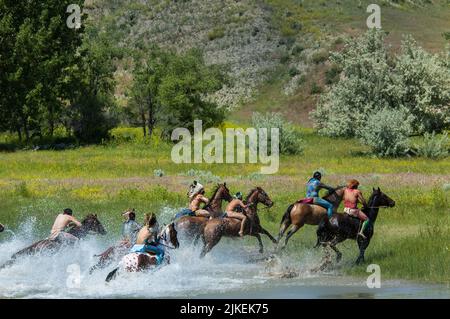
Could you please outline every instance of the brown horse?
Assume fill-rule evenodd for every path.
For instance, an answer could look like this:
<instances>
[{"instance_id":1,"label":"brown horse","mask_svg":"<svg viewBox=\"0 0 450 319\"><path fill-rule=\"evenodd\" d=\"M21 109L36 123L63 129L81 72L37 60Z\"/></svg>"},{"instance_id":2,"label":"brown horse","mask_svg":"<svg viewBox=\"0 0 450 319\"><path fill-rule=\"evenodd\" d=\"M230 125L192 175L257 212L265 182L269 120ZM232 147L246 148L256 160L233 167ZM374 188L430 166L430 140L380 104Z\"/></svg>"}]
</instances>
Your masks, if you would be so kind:
<instances>
[{"instance_id":1,"label":"brown horse","mask_svg":"<svg viewBox=\"0 0 450 319\"><path fill-rule=\"evenodd\" d=\"M204 217L190 216L182 216L175 221L175 226L181 237L182 238L194 239L194 244L197 242L200 236L203 232L204 227L209 218ZM211 197L209 204L203 208L208 211L212 217L219 217L223 213L222 208L222 201L225 200L229 202L233 199L228 188L227 189L226 182L222 184L218 184L216 188Z\"/></svg>"},{"instance_id":2,"label":"brown horse","mask_svg":"<svg viewBox=\"0 0 450 319\"><path fill-rule=\"evenodd\" d=\"M346 214L335 214L330 218L329 222L324 220L321 222L317 230L317 246L321 245L331 247L336 253L337 262L339 262L342 256L341 252L336 247L337 244L346 240L347 239L352 239L357 241L359 249L359 255L356 261L356 265L364 261L364 254L374 233L374 225L378 215L379 208L386 207L395 207L395 201L385 194L379 189L374 189L368 201L368 206L363 208L363 211L369 219L369 223L367 227L364 231L365 238L358 235L361 223L360 219Z\"/></svg>"},{"instance_id":3,"label":"brown horse","mask_svg":"<svg viewBox=\"0 0 450 319\"><path fill-rule=\"evenodd\" d=\"M281 240L286 230L292 225L286 237L284 244L281 249L285 248L291 236L295 234L298 230L306 224L311 225L318 225L323 218L327 215L327 210L320 206L312 204L307 204L296 202L288 207L282 218L277 242ZM338 186L334 191L330 192L322 198L328 201L333 205L333 210L335 213L342 200L345 187L343 186Z\"/></svg>"},{"instance_id":4,"label":"brown horse","mask_svg":"<svg viewBox=\"0 0 450 319\"><path fill-rule=\"evenodd\" d=\"M129 253L122 258L117 268L116 268L108 274L105 281L108 282L117 277L118 271L135 272L139 272L170 263L170 257L168 249L175 249L179 247L179 243L176 229L173 222L172 223L164 227L158 236L158 247L164 251L161 261L155 254L147 252L133 252Z\"/></svg>"},{"instance_id":5,"label":"brown horse","mask_svg":"<svg viewBox=\"0 0 450 319\"><path fill-rule=\"evenodd\" d=\"M67 245L67 244L72 246L73 242L67 242L60 240L57 238L53 240L46 238L35 243L23 249L12 255L11 260L4 264L0 269L13 264L17 259L17 258L28 255L33 255L45 253L50 254L54 253L63 247ZM70 228L67 232L79 239L86 237L90 233L99 234L103 235L107 233L103 226L98 219L96 214L90 214L85 217L85 219L80 223L83 224L79 227L74 227Z\"/></svg>"},{"instance_id":6,"label":"brown horse","mask_svg":"<svg viewBox=\"0 0 450 319\"><path fill-rule=\"evenodd\" d=\"M276 244L277 242L270 233L261 226L257 211L257 204L262 203L267 207L273 206L273 202L264 190L259 187L254 188L256 189L252 189L247 197L245 202L250 204L250 205L246 213L249 221L244 230L244 235L248 235L256 237L260 247L259 252L263 254L263 245L260 234L265 234ZM204 228L203 237L204 246L201 253L200 257L204 257L220 240L222 236L231 237L240 237L239 233L241 221L237 219L228 217L221 219L217 218L208 220Z\"/></svg>"}]
</instances>

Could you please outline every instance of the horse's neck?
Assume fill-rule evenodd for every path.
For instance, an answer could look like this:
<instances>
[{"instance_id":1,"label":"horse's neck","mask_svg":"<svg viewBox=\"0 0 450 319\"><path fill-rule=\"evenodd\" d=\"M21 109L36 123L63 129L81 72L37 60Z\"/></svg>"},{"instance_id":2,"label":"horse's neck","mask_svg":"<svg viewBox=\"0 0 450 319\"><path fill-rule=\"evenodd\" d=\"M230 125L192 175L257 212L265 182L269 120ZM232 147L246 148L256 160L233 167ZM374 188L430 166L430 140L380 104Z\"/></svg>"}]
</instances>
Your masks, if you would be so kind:
<instances>
[{"instance_id":1,"label":"horse's neck","mask_svg":"<svg viewBox=\"0 0 450 319\"><path fill-rule=\"evenodd\" d=\"M340 204L343 198L344 197L339 195L335 192L333 195L329 196L324 196L326 197L322 198L330 202L333 206L333 208L337 208Z\"/></svg>"},{"instance_id":2,"label":"horse's neck","mask_svg":"<svg viewBox=\"0 0 450 319\"><path fill-rule=\"evenodd\" d=\"M257 211L257 205L259 201L258 202L257 196L257 192L252 193L248 199L246 204L251 204L249 208L250 214L248 215L256 215ZM256 196L256 200L255 198Z\"/></svg>"},{"instance_id":3,"label":"horse's neck","mask_svg":"<svg viewBox=\"0 0 450 319\"><path fill-rule=\"evenodd\" d=\"M74 235L76 237L81 238L86 236L87 232L83 223L82 226L79 228L72 228L67 232L70 233L72 235Z\"/></svg>"},{"instance_id":4,"label":"horse's neck","mask_svg":"<svg viewBox=\"0 0 450 319\"><path fill-rule=\"evenodd\" d=\"M377 206L378 206L378 203L374 200L370 200L368 204L369 207L367 212L367 216L372 224L374 224L377 218L379 209Z\"/></svg>"},{"instance_id":5,"label":"horse's neck","mask_svg":"<svg viewBox=\"0 0 450 319\"><path fill-rule=\"evenodd\" d=\"M221 210L222 205L222 201L223 199L220 191L219 190L211 200L210 203L210 207L212 211L216 212L220 210Z\"/></svg>"}]
</instances>

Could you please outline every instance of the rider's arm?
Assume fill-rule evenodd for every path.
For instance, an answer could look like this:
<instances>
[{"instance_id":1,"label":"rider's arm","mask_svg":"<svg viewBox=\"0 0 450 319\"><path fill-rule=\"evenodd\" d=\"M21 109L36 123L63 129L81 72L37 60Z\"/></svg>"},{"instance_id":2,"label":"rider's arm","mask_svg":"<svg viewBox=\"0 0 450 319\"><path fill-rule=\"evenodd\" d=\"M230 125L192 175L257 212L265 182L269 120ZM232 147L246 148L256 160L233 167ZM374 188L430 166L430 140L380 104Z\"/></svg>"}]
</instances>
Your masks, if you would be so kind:
<instances>
[{"instance_id":1,"label":"rider's arm","mask_svg":"<svg viewBox=\"0 0 450 319\"><path fill-rule=\"evenodd\" d=\"M322 183L319 183L318 186L319 189L324 188L322 189L327 189L329 191L334 191L334 188L329 186Z\"/></svg>"},{"instance_id":2,"label":"rider's arm","mask_svg":"<svg viewBox=\"0 0 450 319\"><path fill-rule=\"evenodd\" d=\"M362 194L362 192L358 192L358 200L365 208L367 205L367 203L365 199Z\"/></svg>"},{"instance_id":3,"label":"rider's arm","mask_svg":"<svg viewBox=\"0 0 450 319\"><path fill-rule=\"evenodd\" d=\"M82 225L81 223L72 216L69 216L69 218L70 222L74 223L77 227L81 227Z\"/></svg>"},{"instance_id":4,"label":"rider's arm","mask_svg":"<svg viewBox=\"0 0 450 319\"><path fill-rule=\"evenodd\" d=\"M209 204L209 199L202 195L200 196L200 200L206 204Z\"/></svg>"}]
</instances>

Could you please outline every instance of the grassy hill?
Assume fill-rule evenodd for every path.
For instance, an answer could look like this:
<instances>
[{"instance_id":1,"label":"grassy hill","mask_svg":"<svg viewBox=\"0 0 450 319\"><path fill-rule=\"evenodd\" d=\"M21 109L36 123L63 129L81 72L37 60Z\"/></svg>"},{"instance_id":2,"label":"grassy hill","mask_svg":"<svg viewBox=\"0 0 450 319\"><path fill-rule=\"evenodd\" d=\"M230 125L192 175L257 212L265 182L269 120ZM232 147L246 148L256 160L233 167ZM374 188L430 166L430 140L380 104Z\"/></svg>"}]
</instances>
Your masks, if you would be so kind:
<instances>
[{"instance_id":1,"label":"grassy hill","mask_svg":"<svg viewBox=\"0 0 450 319\"><path fill-rule=\"evenodd\" d=\"M180 51L195 47L202 48L207 63L225 65L234 82L213 96L219 103L237 109L232 116L233 121L247 121L253 110L281 111L291 120L304 126L312 126L307 114L315 105L318 93L326 89L326 72L330 67L326 61L330 50L339 50L345 37L357 35L367 30L366 21L369 14L365 10L370 3L378 3L381 7L382 28L390 33L386 40L392 45L392 51L399 48L403 34L412 34L423 47L432 52L442 51L448 42L442 35L450 30L450 4L447 0L419 1L409 1L297 0L209 0L170 1L152 0L87 0L85 6L94 28L104 31L111 41L124 49L139 48L146 44L155 44ZM129 55L125 54L116 73L117 85L116 95L123 106L127 105L126 91L132 80L130 72L134 66Z\"/></svg>"}]
</instances>

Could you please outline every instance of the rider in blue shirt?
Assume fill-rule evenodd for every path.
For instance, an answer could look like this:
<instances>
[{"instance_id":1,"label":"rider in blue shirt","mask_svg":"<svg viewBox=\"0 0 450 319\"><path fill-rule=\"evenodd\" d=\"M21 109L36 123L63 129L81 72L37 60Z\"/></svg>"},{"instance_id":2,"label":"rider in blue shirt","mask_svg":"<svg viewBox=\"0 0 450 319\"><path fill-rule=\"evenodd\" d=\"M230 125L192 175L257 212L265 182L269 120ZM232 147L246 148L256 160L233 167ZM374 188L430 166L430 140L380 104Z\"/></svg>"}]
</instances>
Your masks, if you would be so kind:
<instances>
[{"instance_id":1,"label":"rider in blue shirt","mask_svg":"<svg viewBox=\"0 0 450 319\"><path fill-rule=\"evenodd\" d=\"M327 209L327 214L329 219L332 215L333 211L333 205L329 202L319 197L319 190L323 188L324 189L326 189L330 191L334 191L334 188L333 188L322 183L321 182L321 178L322 176L320 172L316 171L313 175L313 179L312 177L307 183L307 190L306 197L309 198L313 198L313 203L317 205L321 206Z\"/></svg>"}]
</instances>

